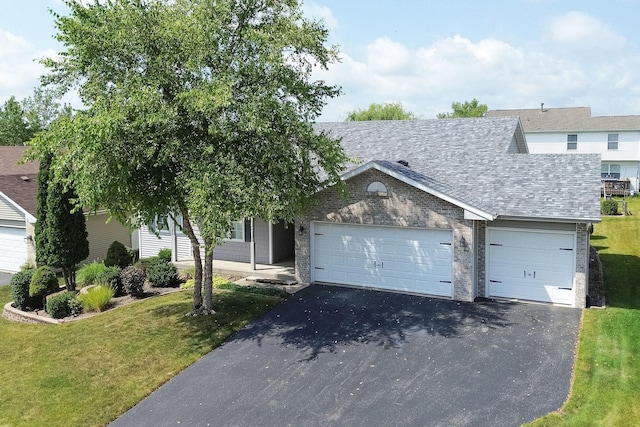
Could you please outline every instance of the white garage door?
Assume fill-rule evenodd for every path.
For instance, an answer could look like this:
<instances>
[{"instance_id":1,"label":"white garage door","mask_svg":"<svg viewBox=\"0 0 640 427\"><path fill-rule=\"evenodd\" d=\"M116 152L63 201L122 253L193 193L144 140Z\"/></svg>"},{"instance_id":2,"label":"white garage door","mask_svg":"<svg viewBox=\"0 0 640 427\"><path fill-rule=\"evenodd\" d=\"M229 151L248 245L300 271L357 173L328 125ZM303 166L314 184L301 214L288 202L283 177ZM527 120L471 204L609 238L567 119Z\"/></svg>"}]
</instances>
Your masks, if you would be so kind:
<instances>
[{"instance_id":1,"label":"white garage door","mask_svg":"<svg viewBox=\"0 0 640 427\"><path fill-rule=\"evenodd\" d=\"M26 235L26 230L23 228L0 227L0 271L19 271L21 266L27 261L27 247L25 239Z\"/></svg>"},{"instance_id":2,"label":"white garage door","mask_svg":"<svg viewBox=\"0 0 640 427\"><path fill-rule=\"evenodd\" d=\"M575 233L567 232L540 232L534 231L489 229L487 238L488 246L487 292L489 297L503 297L573 305L574 301L573 281L574 277L575 243Z\"/></svg>"},{"instance_id":3,"label":"white garage door","mask_svg":"<svg viewBox=\"0 0 640 427\"><path fill-rule=\"evenodd\" d=\"M452 230L440 230L318 223L312 223L312 281L364 286L449 297L453 297L452 270Z\"/></svg>"}]
</instances>

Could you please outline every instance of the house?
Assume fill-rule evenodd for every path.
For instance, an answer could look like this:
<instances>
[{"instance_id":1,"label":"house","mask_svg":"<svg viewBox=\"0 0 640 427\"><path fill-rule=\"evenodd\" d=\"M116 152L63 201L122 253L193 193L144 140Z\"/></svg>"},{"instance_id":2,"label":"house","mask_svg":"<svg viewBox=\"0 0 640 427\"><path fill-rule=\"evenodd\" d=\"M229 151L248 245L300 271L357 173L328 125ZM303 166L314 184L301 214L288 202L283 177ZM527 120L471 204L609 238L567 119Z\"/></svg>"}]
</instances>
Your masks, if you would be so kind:
<instances>
[{"instance_id":1,"label":"house","mask_svg":"<svg viewBox=\"0 0 640 427\"><path fill-rule=\"evenodd\" d=\"M421 294L462 301L472 301L480 297L543 302L585 308L587 292L589 255L588 223L599 222L600 156L596 154L531 154L521 122L516 116L467 119L318 123L316 129L341 139L346 154L359 162L349 165L342 177L350 195L345 200L334 187L322 190L319 203L295 224L295 262L297 279L303 283L320 282Z\"/></svg>"},{"instance_id":2,"label":"house","mask_svg":"<svg viewBox=\"0 0 640 427\"><path fill-rule=\"evenodd\" d=\"M35 260L35 250L34 227L36 222L37 186L37 181L39 166L37 162L18 164L26 148L22 146L0 146L0 271L7 271L12 272L19 271L21 266ZM108 247L115 239L130 247L131 242L131 233L128 228L114 220L106 222L109 217L106 212L100 212L94 215L89 215L86 222L89 244L89 255L86 262L105 258Z\"/></svg>"},{"instance_id":3,"label":"house","mask_svg":"<svg viewBox=\"0 0 640 427\"><path fill-rule=\"evenodd\" d=\"M257 264L275 264L292 258L294 253L293 225L283 221L272 223L259 219L254 220L244 219L245 220L234 221L228 237L223 243L215 248L213 252L214 259L249 263L251 261L252 241L252 234L255 248L254 259ZM193 259L191 241L182 231L180 215L175 220L167 216L156 218L153 224L143 225L134 235L134 248L138 249L141 258L155 256L162 249L171 249L173 261L187 261ZM197 228L194 230L198 236Z\"/></svg>"},{"instance_id":4,"label":"house","mask_svg":"<svg viewBox=\"0 0 640 427\"><path fill-rule=\"evenodd\" d=\"M603 187L610 188L618 195L625 195L624 189L628 190L625 194L633 194L639 191L640 183L640 115L620 116L592 116L590 107L566 108L545 108L543 103L540 109L491 110L487 112L487 117L519 116L526 135L530 153L596 153L602 155L601 172Z\"/></svg>"}]
</instances>

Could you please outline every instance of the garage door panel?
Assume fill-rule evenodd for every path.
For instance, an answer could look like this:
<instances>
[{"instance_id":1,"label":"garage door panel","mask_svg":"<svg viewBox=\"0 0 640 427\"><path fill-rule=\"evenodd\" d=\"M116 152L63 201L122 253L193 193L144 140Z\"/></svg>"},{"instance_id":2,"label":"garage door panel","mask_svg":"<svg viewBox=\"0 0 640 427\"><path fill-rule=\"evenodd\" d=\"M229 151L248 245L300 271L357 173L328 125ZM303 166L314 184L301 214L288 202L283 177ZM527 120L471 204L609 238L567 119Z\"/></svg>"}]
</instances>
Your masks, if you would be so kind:
<instances>
[{"instance_id":1,"label":"garage door panel","mask_svg":"<svg viewBox=\"0 0 640 427\"><path fill-rule=\"evenodd\" d=\"M26 235L26 230L23 228L0 227L0 270L7 271L19 271L21 266L27 261L27 247L25 239Z\"/></svg>"},{"instance_id":2,"label":"garage door panel","mask_svg":"<svg viewBox=\"0 0 640 427\"><path fill-rule=\"evenodd\" d=\"M575 241L575 233L538 232L530 231L488 229L488 296L501 297L567 304L572 304L574 271Z\"/></svg>"},{"instance_id":3,"label":"garage door panel","mask_svg":"<svg viewBox=\"0 0 640 427\"><path fill-rule=\"evenodd\" d=\"M404 228L318 223L314 223L313 244L313 280L374 287L447 296L452 296L452 231L446 230L409 229Z\"/></svg>"}]
</instances>

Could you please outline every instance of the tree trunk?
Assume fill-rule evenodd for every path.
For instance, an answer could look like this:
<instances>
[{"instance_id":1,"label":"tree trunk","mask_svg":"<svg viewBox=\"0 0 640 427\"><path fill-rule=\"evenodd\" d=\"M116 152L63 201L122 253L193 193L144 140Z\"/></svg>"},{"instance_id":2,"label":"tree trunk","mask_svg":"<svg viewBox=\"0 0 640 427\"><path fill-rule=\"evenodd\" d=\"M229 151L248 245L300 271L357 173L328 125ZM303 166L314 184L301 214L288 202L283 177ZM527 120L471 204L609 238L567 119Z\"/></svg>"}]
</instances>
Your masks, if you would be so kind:
<instances>
[{"instance_id":1,"label":"tree trunk","mask_svg":"<svg viewBox=\"0 0 640 427\"><path fill-rule=\"evenodd\" d=\"M183 230L190 240L191 244L195 270L194 279L193 309L191 314L196 315L200 310L202 306L202 277L203 273L202 268L202 263L200 251L200 243L195 234L186 209L182 209L181 213L183 217Z\"/></svg>"},{"instance_id":2,"label":"tree trunk","mask_svg":"<svg viewBox=\"0 0 640 427\"><path fill-rule=\"evenodd\" d=\"M213 248L210 241L205 238L205 257L204 278L203 283L204 293L203 308L202 310L203 314L214 314L212 296L213 290L212 286L213 276Z\"/></svg>"},{"instance_id":3,"label":"tree trunk","mask_svg":"<svg viewBox=\"0 0 640 427\"><path fill-rule=\"evenodd\" d=\"M75 291L76 286L75 285L75 269L72 265L72 267L67 266L63 266L62 268L62 272L65 282L65 287L67 291Z\"/></svg>"}]
</instances>

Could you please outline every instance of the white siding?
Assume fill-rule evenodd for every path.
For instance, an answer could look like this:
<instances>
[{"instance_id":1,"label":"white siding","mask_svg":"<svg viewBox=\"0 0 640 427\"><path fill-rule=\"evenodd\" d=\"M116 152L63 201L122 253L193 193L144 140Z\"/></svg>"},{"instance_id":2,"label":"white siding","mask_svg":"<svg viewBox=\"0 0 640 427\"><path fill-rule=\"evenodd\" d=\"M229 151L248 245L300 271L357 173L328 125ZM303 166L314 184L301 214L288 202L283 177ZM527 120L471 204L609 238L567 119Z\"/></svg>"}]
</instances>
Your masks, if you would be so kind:
<instances>
[{"instance_id":1,"label":"white siding","mask_svg":"<svg viewBox=\"0 0 640 427\"><path fill-rule=\"evenodd\" d=\"M17 209L11 204L3 197L0 197L0 220L13 221L19 221L24 222L25 218L24 214Z\"/></svg>"},{"instance_id":2,"label":"white siding","mask_svg":"<svg viewBox=\"0 0 640 427\"><path fill-rule=\"evenodd\" d=\"M88 216L86 220L86 228L88 233L89 249L89 255L84 262L92 262L95 260L105 260L108 248L114 241L118 241L128 247L131 247L131 233L129 229L118 221L113 219L107 223L109 215L105 213L101 213Z\"/></svg>"}]
</instances>

